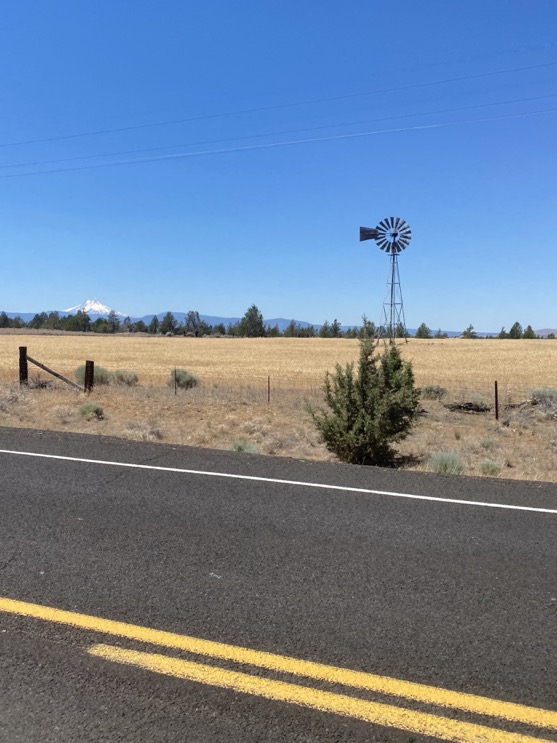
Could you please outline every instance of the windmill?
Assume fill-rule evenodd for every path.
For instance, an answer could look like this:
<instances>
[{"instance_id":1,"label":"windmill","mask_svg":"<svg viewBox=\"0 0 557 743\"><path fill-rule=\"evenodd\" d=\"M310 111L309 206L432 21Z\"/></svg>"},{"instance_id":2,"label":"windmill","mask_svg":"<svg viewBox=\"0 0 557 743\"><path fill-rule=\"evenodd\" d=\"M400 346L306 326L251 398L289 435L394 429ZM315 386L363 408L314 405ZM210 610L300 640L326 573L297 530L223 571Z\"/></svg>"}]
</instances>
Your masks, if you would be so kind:
<instances>
[{"instance_id":1,"label":"windmill","mask_svg":"<svg viewBox=\"0 0 557 743\"><path fill-rule=\"evenodd\" d=\"M398 254L408 246L411 239L411 231L409 225L402 219L398 217L389 217L380 221L376 228L360 227L360 241L374 239L382 251L390 255L390 273L388 277L381 322L378 331L378 338L384 336L389 338L389 344L394 344L398 329L402 329L406 335L406 328L398 265Z\"/></svg>"}]
</instances>

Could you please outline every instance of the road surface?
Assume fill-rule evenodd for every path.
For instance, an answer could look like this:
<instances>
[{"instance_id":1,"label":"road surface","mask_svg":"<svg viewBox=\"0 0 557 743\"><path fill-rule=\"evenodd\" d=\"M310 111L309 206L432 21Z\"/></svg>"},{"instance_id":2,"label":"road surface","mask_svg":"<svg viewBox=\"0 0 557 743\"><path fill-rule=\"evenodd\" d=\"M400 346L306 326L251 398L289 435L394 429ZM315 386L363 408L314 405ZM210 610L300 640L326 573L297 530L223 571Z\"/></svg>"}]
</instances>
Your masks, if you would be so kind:
<instances>
[{"instance_id":1,"label":"road surface","mask_svg":"<svg viewBox=\"0 0 557 743\"><path fill-rule=\"evenodd\" d=\"M74 435L0 428L0 741L8 743L151 742L292 741L296 743L465 741L496 743L557 740L557 485L468 478L454 478Z\"/></svg>"}]
</instances>

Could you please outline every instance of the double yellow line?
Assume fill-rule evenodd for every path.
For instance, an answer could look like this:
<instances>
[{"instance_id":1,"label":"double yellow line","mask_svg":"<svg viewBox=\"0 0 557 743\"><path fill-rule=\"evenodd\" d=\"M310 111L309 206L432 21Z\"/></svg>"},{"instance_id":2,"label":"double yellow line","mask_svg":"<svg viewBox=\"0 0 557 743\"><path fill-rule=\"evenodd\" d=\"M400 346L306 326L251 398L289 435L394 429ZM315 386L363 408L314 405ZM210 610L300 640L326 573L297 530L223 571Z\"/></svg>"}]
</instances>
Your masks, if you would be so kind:
<instances>
[{"instance_id":1,"label":"double yellow line","mask_svg":"<svg viewBox=\"0 0 557 743\"><path fill-rule=\"evenodd\" d=\"M0 612L33 618L161 647L256 667L278 673L284 673L413 701L421 704L486 716L499 725L504 721L550 730L557 730L557 712L527 706L337 667L116 621L0 597ZM458 743L531 743L545 739L478 724L451 719L439 715L290 683L176 658L161 654L130 650L105 644L95 644L86 651L90 654L110 661L142 668L153 672L350 717L371 723Z\"/></svg>"}]
</instances>

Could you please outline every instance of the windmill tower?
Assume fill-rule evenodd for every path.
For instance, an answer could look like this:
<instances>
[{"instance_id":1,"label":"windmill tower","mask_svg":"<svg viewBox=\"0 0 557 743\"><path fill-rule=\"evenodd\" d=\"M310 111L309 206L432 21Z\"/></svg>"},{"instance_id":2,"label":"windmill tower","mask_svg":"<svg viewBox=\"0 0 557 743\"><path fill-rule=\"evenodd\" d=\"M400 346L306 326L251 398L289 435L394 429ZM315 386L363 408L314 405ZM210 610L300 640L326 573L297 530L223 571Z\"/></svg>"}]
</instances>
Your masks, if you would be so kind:
<instances>
[{"instance_id":1,"label":"windmill tower","mask_svg":"<svg viewBox=\"0 0 557 743\"><path fill-rule=\"evenodd\" d=\"M389 337L389 344L395 344L397 334L406 334L406 327L398 264L398 256L408 245L411 239L411 231L409 225L401 218L388 217L380 221L376 228L360 227L360 241L372 239L376 241L380 248L390 256L390 268L383 305L381 323L378 330L378 337Z\"/></svg>"}]
</instances>

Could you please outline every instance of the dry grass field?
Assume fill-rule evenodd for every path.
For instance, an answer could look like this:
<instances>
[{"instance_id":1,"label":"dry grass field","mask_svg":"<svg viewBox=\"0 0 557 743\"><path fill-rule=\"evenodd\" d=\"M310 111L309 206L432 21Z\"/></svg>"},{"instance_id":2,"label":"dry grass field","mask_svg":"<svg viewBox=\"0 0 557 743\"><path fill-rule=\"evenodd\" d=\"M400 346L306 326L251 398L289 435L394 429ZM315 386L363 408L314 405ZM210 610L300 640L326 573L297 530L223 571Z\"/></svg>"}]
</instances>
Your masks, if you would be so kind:
<instances>
[{"instance_id":1,"label":"dry grass field","mask_svg":"<svg viewBox=\"0 0 557 743\"><path fill-rule=\"evenodd\" d=\"M6 331L0 334L0 425L76 431L219 448L254 449L262 453L312 459L332 459L319 441L305 411L305 402L319 403L324 372L358 358L358 342L344 339L250 339L80 335ZM471 340L456 339L412 340L400 346L404 357L412 361L418 386L439 385L448 390L442 401L423 400L424 413L413 434L398 447L405 468L431 470L431 455L453 452L461 461L464 474L557 481L557 419L527 402L532 388L557 386L557 341ZM88 358L109 370L128 369L139 374L139 385L133 388L114 386L97 387L90 399L103 408L103 419L85 420L79 410L87 398L58 382L48 389L18 388L18 346L28 347L28 354L73 379L75 369ZM500 383L501 419L496 422L493 413L477 414L450 411L443 403L464 402L477 394L493 405L493 381ZM176 394L165 384L174 367L187 368L200 378L200 387ZM51 378L30 365L31 382ZM268 405L267 384L270 377L271 399Z\"/></svg>"}]
</instances>

